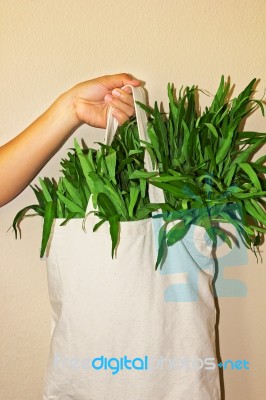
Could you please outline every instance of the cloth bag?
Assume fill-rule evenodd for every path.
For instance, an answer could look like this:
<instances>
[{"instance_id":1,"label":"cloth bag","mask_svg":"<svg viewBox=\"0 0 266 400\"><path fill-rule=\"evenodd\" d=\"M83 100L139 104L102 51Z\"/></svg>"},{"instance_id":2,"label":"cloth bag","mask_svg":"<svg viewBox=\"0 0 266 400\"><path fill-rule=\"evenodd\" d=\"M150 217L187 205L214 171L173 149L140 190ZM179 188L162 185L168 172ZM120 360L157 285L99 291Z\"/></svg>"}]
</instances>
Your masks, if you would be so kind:
<instances>
[{"instance_id":1,"label":"cloth bag","mask_svg":"<svg viewBox=\"0 0 266 400\"><path fill-rule=\"evenodd\" d=\"M72 219L64 226L60 226L63 219L55 219L47 254L47 270L49 294L52 313L52 334L49 358L45 381L43 400L220 400L220 388L215 345L215 331L216 313L212 285L214 273L214 261L212 257L212 243L202 227L192 226L183 240L170 247L162 269L155 270L159 229L163 218L152 218L136 221L120 222L120 236L116 257L111 259L111 242L108 223L104 223L95 233L91 230L99 218L90 213L85 221L86 231L82 229L83 219ZM140 138L149 142L146 132L147 119L143 110L136 106L136 114ZM110 112L104 142L111 143L117 125ZM150 184L149 193L152 202L164 202L163 192ZM142 88L132 88L135 101L145 102L145 95ZM147 170L152 171L151 161L146 150L145 165ZM93 209L93 202L89 201L87 212Z\"/></svg>"}]
</instances>

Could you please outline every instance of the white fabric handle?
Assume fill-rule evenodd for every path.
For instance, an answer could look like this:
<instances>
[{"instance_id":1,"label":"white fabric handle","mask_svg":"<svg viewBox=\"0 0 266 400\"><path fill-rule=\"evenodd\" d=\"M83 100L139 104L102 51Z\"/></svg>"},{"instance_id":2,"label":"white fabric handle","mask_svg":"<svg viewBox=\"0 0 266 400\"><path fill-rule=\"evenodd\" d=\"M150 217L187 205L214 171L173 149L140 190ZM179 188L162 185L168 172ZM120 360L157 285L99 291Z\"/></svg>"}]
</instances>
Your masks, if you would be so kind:
<instances>
[{"instance_id":1,"label":"white fabric handle","mask_svg":"<svg viewBox=\"0 0 266 400\"><path fill-rule=\"evenodd\" d=\"M136 104L136 100L146 105L146 98L144 89L141 87L134 87L130 85L127 85L122 88L123 90L126 86L131 88L135 105L136 117L139 135L139 139L149 142L149 139L147 133L147 119L146 112ZM118 127L118 121L113 117L112 112L112 108L110 108L108 115L106 132L105 137L105 144L109 145L111 144L115 134ZM150 172L154 171L150 157L147 151L145 151L144 165L147 171Z\"/></svg>"},{"instance_id":2,"label":"white fabric handle","mask_svg":"<svg viewBox=\"0 0 266 400\"><path fill-rule=\"evenodd\" d=\"M137 124L138 128L139 136L140 140L150 142L149 138L147 134L147 119L146 112L136 104L136 100L146 105L146 98L144 89L141 87L134 87L130 85L125 85L122 89L126 87L130 87L132 91L135 107ZM112 114L112 108L110 108L108 114L107 120L107 124L104 141L107 146L111 144L115 134L118 127L118 122ZM164 195L162 189L158 188L153 185L149 185L149 197L151 203L165 203ZM144 166L148 172L157 171L157 169L153 169L151 159L148 151L145 151L144 160ZM90 197L86 213L93 210L98 210L93 207L91 196Z\"/></svg>"}]
</instances>

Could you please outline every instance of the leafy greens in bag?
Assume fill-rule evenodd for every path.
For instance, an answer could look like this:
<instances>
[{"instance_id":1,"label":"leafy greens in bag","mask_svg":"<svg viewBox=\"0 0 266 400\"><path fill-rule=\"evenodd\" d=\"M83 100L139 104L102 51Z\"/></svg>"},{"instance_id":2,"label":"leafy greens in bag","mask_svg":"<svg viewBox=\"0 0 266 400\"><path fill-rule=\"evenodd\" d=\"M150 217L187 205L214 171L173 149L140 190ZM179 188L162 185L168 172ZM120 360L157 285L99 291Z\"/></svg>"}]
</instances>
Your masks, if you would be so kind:
<instances>
[{"instance_id":1,"label":"leafy greens in bag","mask_svg":"<svg viewBox=\"0 0 266 400\"><path fill-rule=\"evenodd\" d=\"M112 244L112 258L118 242L120 221L133 221L150 217L153 211L162 210L156 217L163 217L164 222L159 235L159 248L156 269L164 256L162 249L175 243L184 237L192 224L203 226L215 244L218 237L231 247L231 239L219 226L219 222L226 222L234 225L246 246L255 251L255 247L261 244L263 235L266 231L265 201L266 187L264 176L266 156L261 157L255 161L251 158L266 143L266 133L242 131L243 123L249 115L259 108L264 116L264 108L262 100L252 99L255 78L234 100L229 100L230 84L224 82L223 75L219 87L210 106L205 108L202 113L198 111L196 102L198 90L195 86L185 88L183 92L181 87L177 100L172 85L168 84L169 114L161 113L156 102L154 108L138 103L150 116L147 131L150 142L146 142L139 139L136 120L134 118L119 127L111 145L99 143L99 150L81 148L75 139L75 147L61 163L63 176L57 182L48 178L40 179L40 186L31 186L36 196L38 204L31 205L18 212L14 219L13 226L17 238L20 222L32 210L44 218L41 251L43 257L50 234L54 218L63 218L62 226L71 218L85 218L88 199L92 196L93 206L98 209L93 211L99 218L99 222L94 226L94 230L98 229L103 222L109 221ZM164 190L166 204L150 204L147 185L154 185ZM158 165L159 172L147 172L144 168L144 151L148 151L154 166ZM168 232L167 224L179 220Z\"/></svg>"}]
</instances>

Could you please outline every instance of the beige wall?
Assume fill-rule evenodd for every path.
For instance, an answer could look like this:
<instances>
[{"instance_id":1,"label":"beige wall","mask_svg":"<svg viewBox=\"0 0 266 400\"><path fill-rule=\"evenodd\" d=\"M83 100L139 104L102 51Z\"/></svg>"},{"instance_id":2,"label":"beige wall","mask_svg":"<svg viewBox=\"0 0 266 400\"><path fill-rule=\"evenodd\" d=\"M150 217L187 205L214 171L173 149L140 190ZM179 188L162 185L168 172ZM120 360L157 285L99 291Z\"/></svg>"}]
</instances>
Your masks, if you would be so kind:
<instances>
[{"instance_id":1,"label":"beige wall","mask_svg":"<svg viewBox=\"0 0 266 400\"><path fill-rule=\"evenodd\" d=\"M257 95L262 96L266 83L266 2L262 0L223 0L219 1L165 0L100 0L0 0L0 121L0 145L14 137L45 109L60 93L80 81L103 74L126 71L145 81L151 99L166 100L166 86L168 81L174 82L176 86L196 84L212 93L216 90L221 74L230 75L236 94L254 77L260 78ZM16 242L11 231L7 231L16 212L36 199L29 187L11 203L0 210L1 317L0 328L0 398L7 400L41 400L41 390L49 343L49 303L47 291L45 263L38 258L41 236L41 221L37 218L29 219L23 223L23 239ZM223 359L247 359L250 363L250 371L226 371L224 375L226 400L236 400L265 399L266 319L266 257L264 246L263 263L257 264L251 253L247 264L229 268L224 271L225 278L239 279L247 285L248 295L242 298L220 298L220 351ZM44 168L40 175L57 176L60 159L72 143L72 138L64 147ZM103 138L103 133L83 126L76 135L86 137L88 145L94 140ZM258 112L248 121L247 128L265 131L265 121ZM202 102L208 104L209 98L203 98Z\"/></svg>"}]
</instances>

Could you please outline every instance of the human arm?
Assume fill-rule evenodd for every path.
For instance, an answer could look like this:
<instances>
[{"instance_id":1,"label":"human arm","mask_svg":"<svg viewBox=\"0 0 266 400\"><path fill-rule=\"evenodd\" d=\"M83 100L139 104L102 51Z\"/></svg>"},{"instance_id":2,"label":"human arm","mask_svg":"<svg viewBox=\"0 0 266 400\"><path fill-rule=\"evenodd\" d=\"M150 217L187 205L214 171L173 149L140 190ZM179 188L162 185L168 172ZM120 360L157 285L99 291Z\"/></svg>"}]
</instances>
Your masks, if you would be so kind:
<instances>
[{"instance_id":1,"label":"human arm","mask_svg":"<svg viewBox=\"0 0 266 400\"><path fill-rule=\"evenodd\" d=\"M114 75L105 76L81 83L75 86L57 98L55 102L38 118L20 134L0 148L0 206L4 205L10 201L24 189L46 163L60 148L76 129L85 123L95 127L103 128L106 126L108 107L113 106L113 114L120 124L121 124L134 114L134 107L133 100L130 90L123 91L119 89L125 85L140 86L140 81L135 80L127 74L118 74Z\"/></svg>"}]
</instances>

